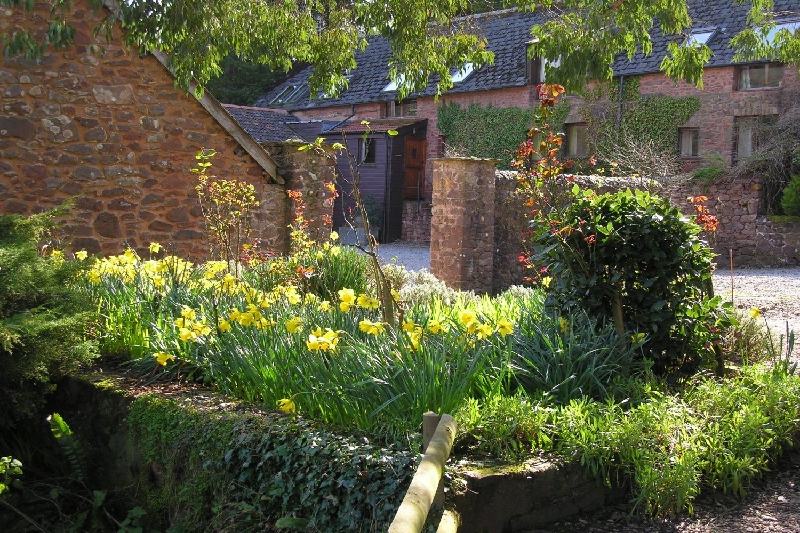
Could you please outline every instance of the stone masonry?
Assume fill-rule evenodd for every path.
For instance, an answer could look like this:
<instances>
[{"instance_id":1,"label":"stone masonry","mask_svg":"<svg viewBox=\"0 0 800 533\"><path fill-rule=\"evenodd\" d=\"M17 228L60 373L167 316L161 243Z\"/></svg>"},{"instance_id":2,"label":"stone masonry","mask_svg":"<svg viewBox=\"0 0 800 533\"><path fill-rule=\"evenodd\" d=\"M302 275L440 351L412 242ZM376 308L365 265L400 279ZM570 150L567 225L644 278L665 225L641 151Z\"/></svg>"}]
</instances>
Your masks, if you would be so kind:
<instances>
[{"instance_id":1,"label":"stone masonry","mask_svg":"<svg viewBox=\"0 0 800 533\"><path fill-rule=\"evenodd\" d=\"M431 233L431 273L455 289L473 290L484 293L492 291L494 243L495 207L495 161L466 158L444 158L433 161L434 182Z\"/></svg>"},{"instance_id":2,"label":"stone masonry","mask_svg":"<svg viewBox=\"0 0 800 533\"><path fill-rule=\"evenodd\" d=\"M281 251L285 248L289 209L285 186L274 183L263 169L191 95L175 87L171 75L155 57L125 48L118 27L111 42L93 40L92 30L102 16L89 9L85 1L74 2L70 22L76 27L75 44L63 52L48 51L41 60L3 59L0 72L0 214L31 214L52 208L73 197L74 201L70 216L63 225L65 243L75 250L85 249L91 253L114 254L129 246L143 253L151 241L163 244L168 252L196 258L207 257L209 248L204 231L202 214L194 188L197 151L204 148L216 151L210 174L218 178L243 180L254 185L261 205L254 224L254 233L269 250ZM5 33L17 28L40 29L49 15L49 3L36 4L34 12L0 7L0 32ZM317 189L318 183L311 179L308 185Z\"/></svg>"}]
</instances>

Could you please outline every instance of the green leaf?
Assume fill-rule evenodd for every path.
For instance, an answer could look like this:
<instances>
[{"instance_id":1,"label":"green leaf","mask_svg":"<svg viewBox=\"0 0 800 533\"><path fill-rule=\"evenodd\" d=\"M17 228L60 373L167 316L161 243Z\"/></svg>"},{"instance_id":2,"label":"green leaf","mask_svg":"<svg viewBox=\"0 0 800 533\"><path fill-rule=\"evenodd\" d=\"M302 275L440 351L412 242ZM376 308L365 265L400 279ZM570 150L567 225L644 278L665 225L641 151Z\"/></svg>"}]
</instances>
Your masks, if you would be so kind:
<instances>
[{"instance_id":1,"label":"green leaf","mask_svg":"<svg viewBox=\"0 0 800 533\"><path fill-rule=\"evenodd\" d=\"M298 530L299 531L306 531L310 520L302 518L285 517L280 519L275 523L275 527Z\"/></svg>"}]
</instances>

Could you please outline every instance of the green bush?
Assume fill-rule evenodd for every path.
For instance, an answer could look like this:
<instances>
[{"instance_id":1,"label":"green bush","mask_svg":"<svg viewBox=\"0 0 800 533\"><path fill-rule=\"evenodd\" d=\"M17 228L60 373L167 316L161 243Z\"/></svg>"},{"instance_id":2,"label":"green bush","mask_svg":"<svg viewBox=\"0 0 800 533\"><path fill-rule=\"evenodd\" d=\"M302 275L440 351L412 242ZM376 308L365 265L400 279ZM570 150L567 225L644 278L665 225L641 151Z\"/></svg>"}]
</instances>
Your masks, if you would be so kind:
<instances>
[{"instance_id":1,"label":"green bush","mask_svg":"<svg viewBox=\"0 0 800 533\"><path fill-rule=\"evenodd\" d=\"M781 207L786 215L796 216L800 216L800 175L793 175L789 183L784 190L781 200Z\"/></svg>"},{"instance_id":2,"label":"green bush","mask_svg":"<svg viewBox=\"0 0 800 533\"><path fill-rule=\"evenodd\" d=\"M33 414L44 402L44 395L53 388L56 380L97 356L96 346L87 333L95 320L92 303L72 286L81 268L80 261L65 261L59 252L44 258L37 247L54 223L55 213L49 212L25 218L18 216L0 216L0 427L6 427L19 418Z\"/></svg>"},{"instance_id":3,"label":"green bush","mask_svg":"<svg viewBox=\"0 0 800 533\"><path fill-rule=\"evenodd\" d=\"M689 373L704 363L704 356L708 355L707 344L714 339L711 332L726 321L727 316L718 299L711 299L711 261L714 254L701 238L701 228L686 218L666 200L653 196L646 192L625 190L598 196L589 191L576 193L574 201L566 207L560 220L539 227L535 237L536 261L546 266L548 274L553 280L549 287L547 306L563 316L581 311L596 319L614 323L619 333L622 329L630 335L645 334L649 340L644 354L653 360L657 371Z\"/></svg>"}]
</instances>

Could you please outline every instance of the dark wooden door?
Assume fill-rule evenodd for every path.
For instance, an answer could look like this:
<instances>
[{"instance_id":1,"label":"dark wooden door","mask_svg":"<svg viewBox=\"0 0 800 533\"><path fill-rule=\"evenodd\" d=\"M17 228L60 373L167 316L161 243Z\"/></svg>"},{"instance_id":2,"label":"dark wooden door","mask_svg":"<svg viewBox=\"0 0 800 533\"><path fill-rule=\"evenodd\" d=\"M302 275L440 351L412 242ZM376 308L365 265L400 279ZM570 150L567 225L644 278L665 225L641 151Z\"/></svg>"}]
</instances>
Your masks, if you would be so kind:
<instances>
[{"instance_id":1,"label":"dark wooden door","mask_svg":"<svg viewBox=\"0 0 800 533\"><path fill-rule=\"evenodd\" d=\"M425 175L426 139L405 138L405 142L403 174L404 172L404 190L403 195L404 199L420 199L427 198Z\"/></svg>"}]
</instances>

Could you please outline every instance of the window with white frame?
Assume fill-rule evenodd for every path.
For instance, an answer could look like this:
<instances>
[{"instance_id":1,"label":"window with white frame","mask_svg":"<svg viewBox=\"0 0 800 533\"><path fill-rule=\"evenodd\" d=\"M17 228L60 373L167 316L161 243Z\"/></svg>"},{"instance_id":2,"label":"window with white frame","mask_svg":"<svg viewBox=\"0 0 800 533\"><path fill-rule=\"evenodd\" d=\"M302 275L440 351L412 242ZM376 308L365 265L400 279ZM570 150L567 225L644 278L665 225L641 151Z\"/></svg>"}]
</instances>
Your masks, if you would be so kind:
<instances>
[{"instance_id":1,"label":"window with white frame","mask_svg":"<svg viewBox=\"0 0 800 533\"><path fill-rule=\"evenodd\" d=\"M736 117L734 124L734 160L738 160L746 158L752 155L759 146L762 138L771 134L770 132L777 122L777 115L761 115L757 116L750 116Z\"/></svg>"},{"instance_id":2,"label":"window with white frame","mask_svg":"<svg viewBox=\"0 0 800 533\"><path fill-rule=\"evenodd\" d=\"M535 57L533 58L528 57L526 63L526 78L529 85L538 85L546 82L546 71L548 63L553 68L560 66L560 60L550 61L545 59Z\"/></svg>"},{"instance_id":3,"label":"window with white frame","mask_svg":"<svg viewBox=\"0 0 800 533\"><path fill-rule=\"evenodd\" d=\"M782 64L774 63L763 63L765 64L739 66L738 84L739 90L747 90L782 87L783 74L784 68Z\"/></svg>"},{"instance_id":4,"label":"window with white frame","mask_svg":"<svg viewBox=\"0 0 800 533\"><path fill-rule=\"evenodd\" d=\"M708 28L704 29L697 29L693 30L686 39L683 44L685 46L692 46L696 44L706 44L707 46L709 40L713 37L716 32L716 28Z\"/></svg>"},{"instance_id":5,"label":"window with white frame","mask_svg":"<svg viewBox=\"0 0 800 533\"><path fill-rule=\"evenodd\" d=\"M566 155L570 157L583 157L587 155L588 151L588 127L586 123L571 123L566 125Z\"/></svg>"},{"instance_id":6,"label":"window with white frame","mask_svg":"<svg viewBox=\"0 0 800 533\"><path fill-rule=\"evenodd\" d=\"M697 157L699 154L699 130L696 128L679 128L679 149L681 157Z\"/></svg>"}]
</instances>

